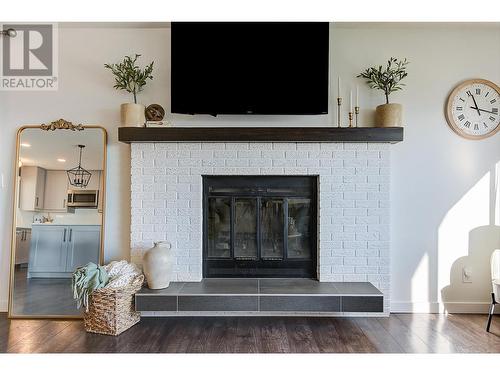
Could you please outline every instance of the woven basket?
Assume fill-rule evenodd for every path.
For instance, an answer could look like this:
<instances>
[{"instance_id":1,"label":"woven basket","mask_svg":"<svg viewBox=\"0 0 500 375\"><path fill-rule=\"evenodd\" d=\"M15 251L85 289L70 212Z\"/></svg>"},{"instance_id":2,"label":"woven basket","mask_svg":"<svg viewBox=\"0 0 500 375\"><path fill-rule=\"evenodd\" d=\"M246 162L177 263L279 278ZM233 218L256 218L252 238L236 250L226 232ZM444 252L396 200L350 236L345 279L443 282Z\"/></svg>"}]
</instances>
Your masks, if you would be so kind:
<instances>
[{"instance_id":1,"label":"woven basket","mask_svg":"<svg viewBox=\"0 0 500 375\"><path fill-rule=\"evenodd\" d=\"M84 326L86 331L89 332L117 336L140 321L140 313L135 311L134 294L141 289L144 279L144 275L140 275L128 286L124 288L103 288L93 291L89 297L89 310L84 312Z\"/></svg>"}]
</instances>

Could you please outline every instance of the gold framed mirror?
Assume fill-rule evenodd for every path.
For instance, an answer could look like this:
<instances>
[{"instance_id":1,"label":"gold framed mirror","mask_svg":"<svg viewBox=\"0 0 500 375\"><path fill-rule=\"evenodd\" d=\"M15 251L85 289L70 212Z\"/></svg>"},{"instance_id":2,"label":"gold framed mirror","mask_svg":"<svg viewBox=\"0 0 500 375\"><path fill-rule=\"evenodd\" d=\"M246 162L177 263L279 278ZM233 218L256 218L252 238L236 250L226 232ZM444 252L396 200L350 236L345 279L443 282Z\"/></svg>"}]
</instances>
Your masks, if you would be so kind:
<instances>
[{"instance_id":1,"label":"gold framed mirror","mask_svg":"<svg viewBox=\"0 0 500 375\"><path fill-rule=\"evenodd\" d=\"M77 308L72 293L71 278L75 268L91 262L103 264L106 175L107 133L103 127L91 125L76 125L62 119L48 124L23 126L17 131L15 164L9 296L9 318L81 318L81 313Z\"/></svg>"}]
</instances>

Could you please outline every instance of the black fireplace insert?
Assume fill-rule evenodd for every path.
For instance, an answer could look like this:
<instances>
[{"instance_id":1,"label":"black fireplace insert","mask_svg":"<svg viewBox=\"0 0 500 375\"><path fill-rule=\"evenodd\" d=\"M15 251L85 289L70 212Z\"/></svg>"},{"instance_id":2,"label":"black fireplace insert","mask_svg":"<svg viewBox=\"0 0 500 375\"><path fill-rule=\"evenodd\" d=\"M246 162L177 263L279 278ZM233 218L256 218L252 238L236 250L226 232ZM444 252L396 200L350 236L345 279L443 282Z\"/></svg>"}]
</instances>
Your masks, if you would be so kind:
<instances>
[{"instance_id":1,"label":"black fireplace insert","mask_svg":"<svg viewBox=\"0 0 500 375\"><path fill-rule=\"evenodd\" d=\"M204 278L219 277L251 277L276 278L281 277L316 278L317 250L317 176L203 176L203 274Z\"/></svg>"}]
</instances>

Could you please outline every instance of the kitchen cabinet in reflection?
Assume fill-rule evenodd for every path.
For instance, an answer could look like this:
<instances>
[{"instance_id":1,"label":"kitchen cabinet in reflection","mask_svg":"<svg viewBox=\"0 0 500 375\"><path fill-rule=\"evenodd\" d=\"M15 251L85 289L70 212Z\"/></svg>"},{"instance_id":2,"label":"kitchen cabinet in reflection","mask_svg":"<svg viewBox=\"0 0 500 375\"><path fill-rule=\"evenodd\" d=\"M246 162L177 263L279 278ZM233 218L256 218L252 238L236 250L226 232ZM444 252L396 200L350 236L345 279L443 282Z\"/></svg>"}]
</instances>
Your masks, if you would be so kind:
<instances>
[{"instance_id":1,"label":"kitchen cabinet in reflection","mask_svg":"<svg viewBox=\"0 0 500 375\"><path fill-rule=\"evenodd\" d=\"M94 225L70 225L34 224L32 228L32 238L30 248L30 257L27 278L59 278L70 277L77 267L92 262L97 264L99 260L100 240L101 230L100 226Z\"/></svg>"}]
</instances>

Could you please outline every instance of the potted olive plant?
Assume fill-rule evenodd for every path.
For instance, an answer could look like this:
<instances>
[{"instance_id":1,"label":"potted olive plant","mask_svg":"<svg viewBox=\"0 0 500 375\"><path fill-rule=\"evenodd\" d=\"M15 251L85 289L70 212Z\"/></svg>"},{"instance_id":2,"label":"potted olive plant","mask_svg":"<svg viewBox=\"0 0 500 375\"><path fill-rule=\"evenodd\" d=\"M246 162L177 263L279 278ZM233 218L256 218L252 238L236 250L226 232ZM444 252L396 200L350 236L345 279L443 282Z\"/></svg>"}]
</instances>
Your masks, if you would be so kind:
<instances>
[{"instance_id":1,"label":"potted olive plant","mask_svg":"<svg viewBox=\"0 0 500 375\"><path fill-rule=\"evenodd\" d=\"M389 95L393 92L401 90L406 85L400 82L407 76L406 68L409 62L406 59L402 60L392 57L388 61L387 65L385 69L381 66L368 68L356 77L365 78L370 88L384 91L386 103L376 107L375 120L376 126L381 127L402 126L402 105L395 103L389 103Z\"/></svg>"},{"instance_id":2,"label":"potted olive plant","mask_svg":"<svg viewBox=\"0 0 500 375\"><path fill-rule=\"evenodd\" d=\"M113 87L118 90L124 90L133 95L134 103L125 103L121 105L121 120L122 126L144 126L145 122L145 106L137 103L137 94L143 90L148 80L153 80L152 74L154 61L142 69L136 64L137 60L141 55L135 53L135 57L125 56L124 60L120 63L114 64L104 64L105 68L110 69L115 78L115 84Z\"/></svg>"}]
</instances>

